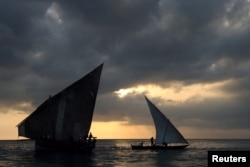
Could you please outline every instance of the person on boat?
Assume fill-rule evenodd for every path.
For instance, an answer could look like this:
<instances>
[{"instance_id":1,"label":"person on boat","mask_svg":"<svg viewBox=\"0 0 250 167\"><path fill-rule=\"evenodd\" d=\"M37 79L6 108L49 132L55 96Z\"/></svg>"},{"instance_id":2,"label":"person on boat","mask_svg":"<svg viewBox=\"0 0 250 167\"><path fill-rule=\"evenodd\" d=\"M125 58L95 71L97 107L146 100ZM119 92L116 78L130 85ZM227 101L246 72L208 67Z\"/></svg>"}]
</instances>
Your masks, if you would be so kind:
<instances>
[{"instance_id":1,"label":"person on boat","mask_svg":"<svg viewBox=\"0 0 250 167\"><path fill-rule=\"evenodd\" d=\"M88 142L91 143L93 137L91 132L88 137Z\"/></svg>"},{"instance_id":2,"label":"person on boat","mask_svg":"<svg viewBox=\"0 0 250 167\"><path fill-rule=\"evenodd\" d=\"M154 138L152 136L150 139L151 142L151 146L155 145L154 144Z\"/></svg>"},{"instance_id":3,"label":"person on boat","mask_svg":"<svg viewBox=\"0 0 250 167\"><path fill-rule=\"evenodd\" d=\"M139 146L143 146L143 141L139 143Z\"/></svg>"},{"instance_id":4,"label":"person on boat","mask_svg":"<svg viewBox=\"0 0 250 167\"><path fill-rule=\"evenodd\" d=\"M93 137L91 132L90 131L89 138L89 139L93 139L91 138Z\"/></svg>"}]
</instances>

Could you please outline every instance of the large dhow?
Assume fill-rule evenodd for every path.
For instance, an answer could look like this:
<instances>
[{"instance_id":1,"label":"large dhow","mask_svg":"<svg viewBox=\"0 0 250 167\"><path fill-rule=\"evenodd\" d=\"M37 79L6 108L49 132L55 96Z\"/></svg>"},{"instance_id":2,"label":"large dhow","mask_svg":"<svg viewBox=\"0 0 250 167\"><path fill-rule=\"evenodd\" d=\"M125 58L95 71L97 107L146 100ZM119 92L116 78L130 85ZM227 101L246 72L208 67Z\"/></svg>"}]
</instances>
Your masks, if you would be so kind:
<instances>
[{"instance_id":1,"label":"large dhow","mask_svg":"<svg viewBox=\"0 0 250 167\"><path fill-rule=\"evenodd\" d=\"M146 100L150 110L151 114L153 118L156 130L156 135L155 142L152 136L151 141L151 145L147 146L144 146L143 143L141 143L137 145L131 145L132 147L132 149L163 149L182 149L188 146L189 145L187 141L182 135L170 121L147 97L145 97Z\"/></svg>"},{"instance_id":2,"label":"large dhow","mask_svg":"<svg viewBox=\"0 0 250 167\"><path fill-rule=\"evenodd\" d=\"M95 144L96 140L89 131L91 126L92 119L101 75L103 64L102 64L82 78L66 88L57 94L53 96L48 99L43 103L31 114L25 119L17 125L18 127L18 135L26 137L35 140L35 149L38 150L73 151L84 151L88 152L95 148Z\"/></svg>"}]
</instances>

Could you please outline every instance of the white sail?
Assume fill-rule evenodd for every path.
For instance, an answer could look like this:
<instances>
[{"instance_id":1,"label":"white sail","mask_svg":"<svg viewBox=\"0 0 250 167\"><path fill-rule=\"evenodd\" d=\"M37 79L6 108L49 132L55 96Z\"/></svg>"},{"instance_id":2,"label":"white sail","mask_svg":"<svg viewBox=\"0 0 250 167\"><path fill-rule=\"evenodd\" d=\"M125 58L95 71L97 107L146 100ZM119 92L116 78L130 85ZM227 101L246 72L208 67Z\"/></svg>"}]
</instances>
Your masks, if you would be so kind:
<instances>
[{"instance_id":1,"label":"white sail","mask_svg":"<svg viewBox=\"0 0 250 167\"><path fill-rule=\"evenodd\" d=\"M188 143L184 137L181 134L170 121L154 104L150 101L149 101L147 97L145 97L146 100L150 110L151 114L153 118L156 130L156 135L155 144L161 144L166 143L170 144L173 143L178 144L176 143L184 144L188 144Z\"/></svg>"}]
</instances>

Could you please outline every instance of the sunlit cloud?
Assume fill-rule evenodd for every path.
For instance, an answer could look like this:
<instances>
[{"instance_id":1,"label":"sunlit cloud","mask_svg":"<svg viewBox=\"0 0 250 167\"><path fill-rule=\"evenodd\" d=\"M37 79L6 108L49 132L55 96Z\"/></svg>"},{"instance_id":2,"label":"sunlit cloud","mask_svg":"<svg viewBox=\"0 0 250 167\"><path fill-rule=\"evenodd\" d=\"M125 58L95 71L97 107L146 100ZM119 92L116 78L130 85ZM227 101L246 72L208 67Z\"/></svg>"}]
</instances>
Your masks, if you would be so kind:
<instances>
[{"instance_id":1,"label":"sunlit cloud","mask_svg":"<svg viewBox=\"0 0 250 167\"><path fill-rule=\"evenodd\" d=\"M141 85L139 86L129 88L121 89L120 89L116 91L113 92L119 97L122 98L128 95L134 94L132 95L139 94L140 94L146 91L146 87L148 86Z\"/></svg>"},{"instance_id":2,"label":"sunlit cloud","mask_svg":"<svg viewBox=\"0 0 250 167\"><path fill-rule=\"evenodd\" d=\"M206 98L210 98L214 97L219 98L219 97L224 98L228 98L231 96L227 93L222 91L223 86L228 84L233 81L229 80L224 81L212 83L200 84L184 85L183 83L179 82L173 82L171 83L166 87L154 84L148 84L140 85L132 87L119 89L119 90L113 92L120 98L124 98L128 96L132 96L140 94L148 96L152 98L159 98L163 100L169 101L181 102L185 102L189 100L202 101Z\"/></svg>"},{"instance_id":3,"label":"sunlit cloud","mask_svg":"<svg viewBox=\"0 0 250 167\"><path fill-rule=\"evenodd\" d=\"M1 112L4 113L26 113L30 112L34 110L34 107L31 102L23 101L10 105L6 104L0 104L0 114Z\"/></svg>"}]
</instances>

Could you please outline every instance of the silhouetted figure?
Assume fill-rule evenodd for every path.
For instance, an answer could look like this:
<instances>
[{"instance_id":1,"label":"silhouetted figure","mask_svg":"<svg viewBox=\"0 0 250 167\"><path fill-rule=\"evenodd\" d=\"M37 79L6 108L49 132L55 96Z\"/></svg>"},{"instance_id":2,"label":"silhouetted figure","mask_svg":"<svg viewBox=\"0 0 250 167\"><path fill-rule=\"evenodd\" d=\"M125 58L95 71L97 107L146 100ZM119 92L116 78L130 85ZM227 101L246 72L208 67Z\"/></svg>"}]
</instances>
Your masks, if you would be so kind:
<instances>
[{"instance_id":1,"label":"silhouetted figure","mask_svg":"<svg viewBox=\"0 0 250 167\"><path fill-rule=\"evenodd\" d=\"M154 144L154 138L152 136L150 139L151 142L151 146L155 145Z\"/></svg>"},{"instance_id":2,"label":"silhouetted figure","mask_svg":"<svg viewBox=\"0 0 250 167\"><path fill-rule=\"evenodd\" d=\"M91 132L88 137L88 142L91 143L92 137L93 137Z\"/></svg>"}]
</instances>

